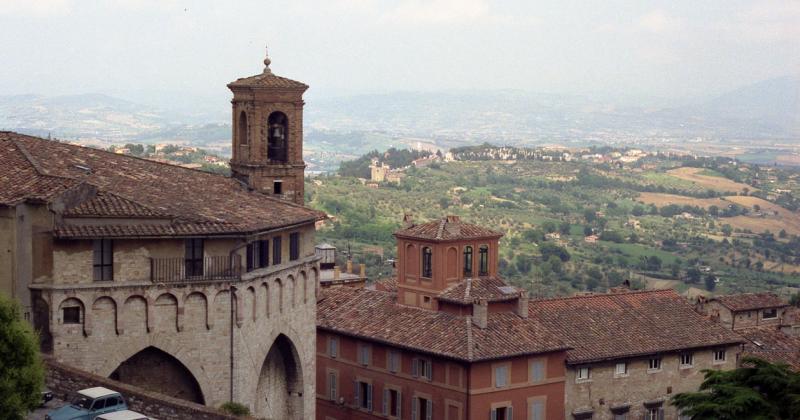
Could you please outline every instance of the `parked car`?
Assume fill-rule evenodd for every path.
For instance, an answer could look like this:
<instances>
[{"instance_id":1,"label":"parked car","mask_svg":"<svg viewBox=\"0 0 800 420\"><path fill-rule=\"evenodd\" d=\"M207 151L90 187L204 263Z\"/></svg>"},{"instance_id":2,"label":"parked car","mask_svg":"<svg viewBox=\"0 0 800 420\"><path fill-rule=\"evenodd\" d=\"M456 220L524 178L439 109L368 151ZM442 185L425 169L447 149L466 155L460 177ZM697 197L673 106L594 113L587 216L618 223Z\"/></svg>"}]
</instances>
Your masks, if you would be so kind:
<instances>
[{"instance_id":1,"label":"parked car","mask_svg":"<svg viewBox=\"0 0 800 420\"><path fill-rule=\"evenodd\" d=\"M43 390L45 391L41 391L41 398L42 396L41 402L41 406L43 406L53 399L53 394L52 392L48 390Z\"/></svg>"},{"instance_id":2,"label":"parked car","mask_svg":"<svg viewBox=\"0 0 800 420\"><path fill-rule=\"evenodd\" d=\"M95 420L156 420L153 418L149 417L137 412L129 410L125 410L121 411L118 411L105 414L95 417Z\"/></svg>"},{"instance_id":3,"label":"parked car","mask_svg":"<svg viewBox=\"0 0 800 420\"><path fill-rule=\"evenodd\" d=\"M94 420L97 416L112 412L127 410L127 405L121 394L115 391L102 387L95 387L78 391L76 395L72 400L70 404L57 409L50 412L45 416L45 420Z\"/></svg>"}]
</instances>

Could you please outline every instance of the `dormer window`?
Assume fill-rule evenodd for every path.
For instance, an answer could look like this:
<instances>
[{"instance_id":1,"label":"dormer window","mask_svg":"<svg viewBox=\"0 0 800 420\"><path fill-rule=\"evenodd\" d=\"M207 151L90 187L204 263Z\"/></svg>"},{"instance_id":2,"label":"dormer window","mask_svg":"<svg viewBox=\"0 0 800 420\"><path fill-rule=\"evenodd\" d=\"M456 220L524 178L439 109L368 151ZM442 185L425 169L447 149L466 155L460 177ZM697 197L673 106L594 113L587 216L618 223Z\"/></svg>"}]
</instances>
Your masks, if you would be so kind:
<instances>
[{"instance_id":1,"label":"dormer window","mask_svg":"<svg viewBox=\"0 0 800 420\"><path fill-rule=\"evenodd\" d=\"M422 247L422 277L428 278L432 278L432 251L430 247Z\"/></svg>"},{"instance_id":2,"label":"dormer window","mask_svg":"<svg viewBox=\"0 0 800 420\"><path fill-rule=\"evenodd\" d=\"M473 250L472 246L465 246L463 254L464 259L463 272L465 277L469 277L472 275L473 265Z\"/></svg>"},{"instance_id":3,"label":"dormer window","mask_svg":"<svg viewBox=\"0 0 800 420\"><path fill-rule=\"evenodd\" d=\"M270 161L287 162L288 120L285 114L281 112L273 112L268 119L268 131L267 156Z\"/></svg>"},{"instance_id":4,"label":"dormer window","mask_svg":"<svg viewBox=\"0 0 800 420\"><path fill-rule=\"evenodd\" d=\"M487 245L481 245L479 249L479 275L484 276L488 275L489 269L488 271L489 265L489 249Z\"/></svg>"}]
</instances>

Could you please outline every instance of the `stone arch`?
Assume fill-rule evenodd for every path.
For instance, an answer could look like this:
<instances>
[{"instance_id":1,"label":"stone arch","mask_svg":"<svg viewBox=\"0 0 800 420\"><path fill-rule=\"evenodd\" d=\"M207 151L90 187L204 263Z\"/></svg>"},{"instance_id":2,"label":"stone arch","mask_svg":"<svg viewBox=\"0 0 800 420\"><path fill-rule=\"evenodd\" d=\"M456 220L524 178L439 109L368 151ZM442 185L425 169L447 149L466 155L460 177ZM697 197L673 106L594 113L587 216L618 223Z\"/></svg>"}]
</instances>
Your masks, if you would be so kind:
<instances>
[{"instance_id":1,"label":"stone arch","mask_svg":"<svg viewBox=\"0 0 800 420\"><path fill-rule=\"evenodd\" d=\"M153 311L154 317L154 328L156 331L167 332L178 332L178 300L172 293L163 293L158 296L154 303L154 307Z\"/></svg>"},{"instance_id":2,"label":"stone arch","mask_svg":"<svg viewBox=\"0 0 800 420\"><path fill-rule=\"evenodd\" d=\"M125 360L111 373L110 378L116 380L176 398L203 404L206 402L199 383L195 376L180 360L166 352L154 346L148 346Z\"/></svg>"},{"instance_id":3,"label":"stone arch","mask_svg":"<svg viewBox=\"0 0 800 420\"><path fill-rule=\"evenodd\" d=\"M209 329L208 320L208 300L205 294L198 292L192 292L184 299L184 317L185 321L183 322L185 331L203 331Z\"/></svg>"},{"instance_id":4,"label":"stone arch","mask_svg":"<svg viewBox=\"0 0 800 420\"><path fill-rule=\"evenodd\" d=\"M283 282L280 278L276 278L275 282L277 289L277 298L278 314L283 313L284 301L283 303L284 291Z\"/></svg>"},{"instance_id":5,"label":"stone arch","mask_svg":"<svg viewBox=\"0 0 800 420\"><path fill-rule=\"evenodd\" d=\"M269 286L267 282L263 282L265 283L262 283L260 288L262 292L264 297L263 302L264 300L264 305L265 317L269 318L270 316L270 301Z\"/></svg>"},{"instance_id":6,"label":"stone arch","mask_svg":"<svg viewBox=\"0 0 800 420\"><path fill-rule=\"evenodd\" d=\"M86 328L86 307L83 302L83 301L76 297L69 297L62 300L58 308L58 313L57 318L60 325L80 325L81 329ZM73 322L72 318L65 321L65 315L70 316L72 315L69 308L78 308L78 322Z\"/></svg>"},{"instance_id":7,"label":"stone arch","mask_svg":"<svg viewBox=\"0 0 800 420\"><path fill-rule=\"evenodd\" d=\"M116 302L114 299L108 296L103 296L96 298L92 305L92 317L94 321L93 330L101 336L115 335L119 335L118 324L118 310Z\"/></svg>"},{"instance_id":8,"label":"stone arch","mask_svg":"<svg viewBox=\"0 0 800 420\"><path fill-rule=\"evenodd\" d=\"M244 314L249 314L253 322L255 322L257 318L257 314L258 310L257 305L257 300L255 288L251 286L246 289L246 292L244 298L244 306L243 310Z\"/></svg>"},{"instance_id":9,"label":"stone arch","mask_svg":"<svg viewBox=\"0 0 800 420\"><path fill-rule=\"evenodd\" d=\"M249 136L247 122L247 117L246 113L243 109L239 115L237 131L237 137L239 145L249 145Z\"/></svg>"},{"instance_id":10,"label":"stone arch","mask_svg":"<svg viewBox=\"0 0 800 420\"><path fill-rule=\"evenodd\" d=\"M231 313L231 307L230 290L220 290L215 297L213 307L213 323L214 327L221 327L223 330L229 328Z\"/></svg>"},{"instance_id":11,"label":"stone arch","mask_svg":"<svg viewBox=\"0 0 800 420\"><path fill-rule=\"evenodd\" d=\"M310 270L310 272L311 276L310 281L312 285L314 295L312 297L316 299L317 294L319 287L319 273L316 267L315 267Z\"/></svg>"},{"instance_id":12,"label":"stone arch","mask_svg":"<svg viewBox=\"0 0 800 420\"><path fill-rule=\"evenodd\" d=\"M40 296L37 296L33 302L33 317L34 327L40 338L40 351L47 353L51 353L53 349L53 339L50 327L50 322L51 318L50 307L47 301Z\"/></svg>"},{"instance_id":13,"label":"stone arch","mask_svg":"<svg viewBox=\"0 0 800 420\"><path fill-rule=\"evenodd\" d=\"M261 417L287 419L303 419L304 408L303 403L303 375L301 362L298 351L291 339L283 334L279 334L273 342L268 351L260 370L255 401L255 415Z\"/></svg>"},{"instance_id":14,"label":"stone arch","mask_svg":"<svg viewBox=\"0 0 800 420\"><path fill-rule=\"evenodd\" d=\"M287 275L287 281L288 287L291 289L288 294L289 304L287 308L291 310L296 305L297 289L297 284L294 275Z\"/></svg>"},{"instance_id":15,"label":"stone arch","mask_svg":"<svg viewBox=\"0 0 800 420\"><path fill-rule=\"evenodd\" d=\"M459 258L459 253L457 247L450 247L447 249L445 265L446 263L446 278L449 279L458 278Z\"/></svg>"},{"instance_id":16,"label":"stone arch","mask_svg":"<svg viewBox=\"0 0 800 420\"><path fill-rule=\"evenodd\" d=\"M419 261L420 261L420 257L417 252L417 248L414 244L410 243L406 245L404 252L405 264L405 271L407 275L418 276L420 272Z\"/></svg>"},{"instance_id":17,"label":"stone arch","mask_svg":"<svg viewBox=\"0 0 800 420\"><path fill-rule=\"evenodd\" d=\"M305 271L301 271L299 276L301 280L300 280L303 286L302 289L303 300L303 304L306 304L308 300L308 277Z\"/></svg>"},{"instance_id":18,"label":"stone arch","mask_svg":"<svg viewBox=\"0 0 800 420\"><path fill-rule=\"evenodd\" d=\"M267 156L270 161L279 162L286 162L288 154L289 125L287 116L283 112L275 111L268 116L267 125Z\"/></svg>"},{"instance_id":19,"label":"stone arch","mask_svg":"<svg viewBox=\"0 0 800 420\"><path fill-rule=\"evenodd\" d=\"M134 295L127 298L123 305L122 318L121 316L122 329L124 333L133 335L144 334L148 333L148 301L142 296Z\"/></svg>"}]
</instances>

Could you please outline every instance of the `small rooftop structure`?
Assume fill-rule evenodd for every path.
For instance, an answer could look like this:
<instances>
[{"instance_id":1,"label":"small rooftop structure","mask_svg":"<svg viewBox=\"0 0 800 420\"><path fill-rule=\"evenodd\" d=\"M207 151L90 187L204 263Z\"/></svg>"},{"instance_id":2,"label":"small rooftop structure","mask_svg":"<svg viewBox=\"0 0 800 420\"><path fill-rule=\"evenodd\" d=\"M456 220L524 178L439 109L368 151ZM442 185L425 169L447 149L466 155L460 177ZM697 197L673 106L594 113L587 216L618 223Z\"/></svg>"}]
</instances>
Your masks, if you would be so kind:
<instances>
[{"instance_id":1,"label":"small rooftop structure","mask_svg":"<svg viewBox=\"0 0 800 420\"><path fill-rule=\"evenodd\" d=\"M776 308L789 306L790 305L774 293L764 292L762 293L748 293L729 295L725 295L714 297L708 300L709 302L713 301L717 301L723 306L734 312L755 310L769 308Z\"/></svg>"}]
</instances>

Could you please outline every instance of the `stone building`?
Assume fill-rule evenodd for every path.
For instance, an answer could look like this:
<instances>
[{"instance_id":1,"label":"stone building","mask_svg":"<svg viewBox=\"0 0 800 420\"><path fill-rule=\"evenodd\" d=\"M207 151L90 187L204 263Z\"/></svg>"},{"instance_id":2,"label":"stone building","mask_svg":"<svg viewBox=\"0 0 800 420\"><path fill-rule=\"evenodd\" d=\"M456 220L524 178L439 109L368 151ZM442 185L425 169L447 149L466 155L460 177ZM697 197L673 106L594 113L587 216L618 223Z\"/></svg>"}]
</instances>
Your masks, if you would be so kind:
<instances>
[{"instance_id":1,"label":"stone building","mask_svg":"<svg viewBox=\"0 0 800 420\"><path fill-rule=\"evenodd\" d=\"M698 311L710 317L727 328L734 330L763 326L778 326L790 305L775 294L767 292L761 293L749 293L729 295L723 295L710 298L701 298L698 302Z\"/></svg>"},{"instance_id":2,"label":"stone building","mask_svg":"<svg viewBox=\"0 0 800 420\"><path fill-rule=\"evenodd\" d=\"M380 418L421 420L442 419L541 420L562 418L564 412L565 344L553 336L528 314L528 298L525 292L506 284L497 274L498 232L462 222L455 216L417 225L408 221L407 227L397 232L398 258L397 279L379 283L375 289L341 287L325 289L318 304L317 369L317 420L374 419Z\"/></svg>"},{"instance_id":3,"label":"stone building","mask_svg":"<svg viewBox=\"0 0 800 420\"><path fill-rule=\"evenodd\" d=\"M234 119L246 114L244 126L253 134L248 149L235 139L234 159L240 180L118 154L7 132L0 132L0 260L0 291L17 299L42 337L43 350L71 366L174 396L214 406L232 400L247 405L259 417L301 420L315 415L315 318L318 259L314 254L314 224L323 215L302 206L302 161L300 155L302 113L301 84L265 73L234 82ZM285 160L270 158L271 139L261 136L276 123L284 129ZM275 195L275 182L286 182L284 193Z\"/></svg>"},{"instance_id":4,"label":"stone building","mask_svg":"<svg viewBox=\"0 0 800 420\"><path fill-rule=\"evenodd\" d=\"M704 378L702 369L731 369L736 367L743 338L698 314L685 300L672 290L652 291L633 291L540 300L530 302L530 315L547 327L556 337L572 347L566 354L565 395L565 418L580 419L642 419L649 420L678 419L679 415L669 403L671 396L677 393L697 391Z\"/></svg>"}]
</instances>

